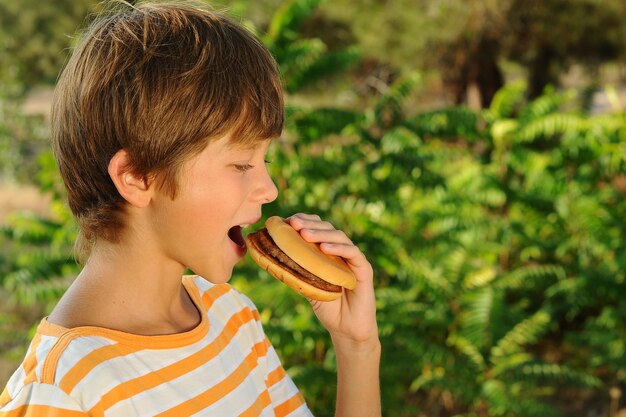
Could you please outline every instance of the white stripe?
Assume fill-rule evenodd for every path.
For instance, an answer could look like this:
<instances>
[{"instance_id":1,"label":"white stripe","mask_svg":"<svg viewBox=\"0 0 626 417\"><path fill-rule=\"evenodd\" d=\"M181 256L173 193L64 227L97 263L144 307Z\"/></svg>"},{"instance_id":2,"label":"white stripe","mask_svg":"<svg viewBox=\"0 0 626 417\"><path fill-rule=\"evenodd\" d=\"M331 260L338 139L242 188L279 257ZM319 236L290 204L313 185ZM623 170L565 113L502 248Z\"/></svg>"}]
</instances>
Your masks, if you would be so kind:
<instances>
[{"instance_id":1,"label":"white stripe","mask_svg":"<svg viewBox=\"0 0 626 417\"><path fill-rule=\"evenodd\" d=\"M20 364L20 366L16 371L11 377L8 382L6 386L7 391L10 397L13 398L16 396L18 391L23 385L25 377L26 377L24 368Z\"/></svg>"},{"instance_id":2,"label":"white stripe","mask_svg":"<svg viewBox=\"0 0 626 417\"><path fill-rule=\"evenodd\" d=\"M217 285L199 276L195 276L193 280L193 283L199 291L201 296L205 291L207 291Z\"/></svg>"},{"instance_id":3,"label":"white stripe","mask_svg":"<svg viewBox=\"0 0 626 417\"><path fill-rule=\"evenodd\" d=\"M74 401L56 386L48 384L43 384L36 382L25 386L17 395L2 411L9 411L25 404L34 405L43 405L77 411L81 410L75 401Z\"/></svg>"}]
</instances>

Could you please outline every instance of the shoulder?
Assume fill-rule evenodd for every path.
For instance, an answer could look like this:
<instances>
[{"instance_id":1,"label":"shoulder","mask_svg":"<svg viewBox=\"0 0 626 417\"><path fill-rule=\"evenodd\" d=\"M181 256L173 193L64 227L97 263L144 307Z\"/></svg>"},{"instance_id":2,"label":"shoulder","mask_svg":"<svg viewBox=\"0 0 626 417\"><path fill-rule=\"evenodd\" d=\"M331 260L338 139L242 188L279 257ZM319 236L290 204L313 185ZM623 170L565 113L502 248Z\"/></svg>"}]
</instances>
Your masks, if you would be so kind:
<instances>
[{"instance_id":1,"label":"shoulder","mask_svg":"<svg viewBox=\"0 0 626 417\"><path fill-rule=\"evenodd\" d=\"M51 323L44 319L39 325L23 361L9 380L0 398L0 407L11 409L15 406L33 405L40 407L56 405L71 410L78 407L70 395L70 388L71 382L67 377L68 371L86 357L103 346L112 343L105 338L99 337L86 337L82 332L62 328Z\"/></svg>"},{"instance_id":2,"label":"shoulder","mask_svg":"<svg viewBox=\"0 0 626 417\"><path fill-rule=\"evenodd\" d=\"M58 387L54 385L37 382L31 382L26 385L21 386L18 391L14 392L14 396L9 396L7 387L0 398L0 415L28 415L34 415L43 417L48 416L59 416L76 417L88 415L75 400Z\"/></svg>"}]
</instances>

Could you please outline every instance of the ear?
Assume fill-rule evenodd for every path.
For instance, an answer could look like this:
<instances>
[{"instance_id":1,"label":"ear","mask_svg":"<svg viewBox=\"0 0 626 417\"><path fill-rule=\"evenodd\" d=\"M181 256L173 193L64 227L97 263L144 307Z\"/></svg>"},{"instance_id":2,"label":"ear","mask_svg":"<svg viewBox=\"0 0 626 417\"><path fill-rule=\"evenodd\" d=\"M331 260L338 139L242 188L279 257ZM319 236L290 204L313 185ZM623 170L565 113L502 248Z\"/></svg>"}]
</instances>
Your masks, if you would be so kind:
<instances>
[{"instance_id":1,"label":"ear","mask_svg":"<svg viewBox=\"0 0 626 417\"><path fill-rule=\"evenodd\" d=\"M135 207L142 208L148 205L152 197L152 188L144 176L138 176L132 172L132 166L128 152L123 149L119 149L111 159L108 166L108 173L121 196L130 204Z\"/></svg>"}]
</instances>

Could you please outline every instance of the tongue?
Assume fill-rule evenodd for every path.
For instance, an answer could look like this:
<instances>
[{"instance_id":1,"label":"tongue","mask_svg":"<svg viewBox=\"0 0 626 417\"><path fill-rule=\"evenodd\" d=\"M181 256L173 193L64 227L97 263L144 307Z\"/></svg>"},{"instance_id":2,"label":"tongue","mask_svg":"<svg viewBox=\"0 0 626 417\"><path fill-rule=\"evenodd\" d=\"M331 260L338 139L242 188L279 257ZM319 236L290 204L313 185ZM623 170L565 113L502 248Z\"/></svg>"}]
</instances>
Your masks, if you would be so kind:
<instances>
[{"instance_id":1,"label":"tongue","mask_svg":"<svg viewBox=\"0 0 626 417\"><path fill-rule=\"evenodd\" d=\"M242 230L240 226L235 226L230 229L229 230L228 235L231 240L239 246L239 247L244 248L246 247L245 241L242 234Z\"/></svg>"}]
</instances>

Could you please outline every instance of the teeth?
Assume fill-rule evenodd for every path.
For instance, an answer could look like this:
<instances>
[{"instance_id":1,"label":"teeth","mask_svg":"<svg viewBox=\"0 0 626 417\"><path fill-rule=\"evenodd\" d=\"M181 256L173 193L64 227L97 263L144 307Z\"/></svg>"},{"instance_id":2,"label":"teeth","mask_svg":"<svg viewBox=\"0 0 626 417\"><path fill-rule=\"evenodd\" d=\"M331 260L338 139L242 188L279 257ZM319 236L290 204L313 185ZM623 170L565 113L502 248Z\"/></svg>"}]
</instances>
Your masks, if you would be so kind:
<instances>
[{"instance_id":1,"label":"teeth","mask_svg":"<svg viewBox=\"0 0 626 417\"><path fill-rule=\"evenodd\" d=\"M250 224L249 224L243 224L239 226L243 229L244 228L246 228L250 226Z\"/></svg>"}]
</instances>

